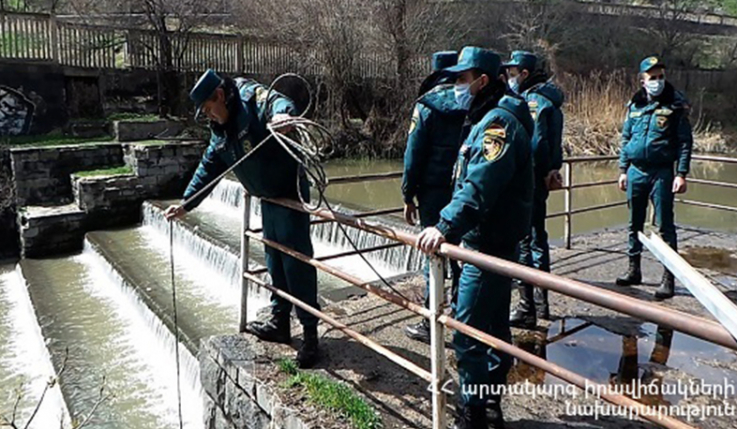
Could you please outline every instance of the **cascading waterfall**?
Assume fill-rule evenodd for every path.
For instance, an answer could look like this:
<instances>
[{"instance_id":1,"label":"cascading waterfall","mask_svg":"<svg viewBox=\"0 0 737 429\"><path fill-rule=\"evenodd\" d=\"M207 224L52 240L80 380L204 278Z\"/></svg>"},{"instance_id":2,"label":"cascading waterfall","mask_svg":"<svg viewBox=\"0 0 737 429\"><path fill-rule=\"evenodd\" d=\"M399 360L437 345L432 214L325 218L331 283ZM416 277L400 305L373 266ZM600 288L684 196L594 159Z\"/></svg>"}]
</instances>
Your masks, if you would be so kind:
<instances>
[{"instance_id":1,"label":"cascading waterfall","mask_svg":"<svg viewBox=\"0 0 737 429\"><path fill-rule=\"evenodd\" d=\"M212 271L225 278L231 293L231 303L240 301L240 291L241 287L240 274L240 262L239 255L228 249L202 237L178 222L174 222L174 244L178 255L192 259L194 263L205 263ZM143 226L150 229L152 233L157 235L157 239L150 241L152 245L158 246L159 251L168 252L168 231L170 224L164 217L162 211L148 203L144 203L142 208L143 212ZM268 304L268 292L264 289L253 287L249 288L249 310L256 310ZM259 266L252 261L249 265L252 270Z\"/></svg>"},{"instance_id":2,"label":"cascading waterfall","mask_svg":"<svg viewBox=\"0 0 737 429\"><path fill-rule=\"evenodd\" d=\"M6 301L8 306L3 317L8 321L9 337L0 356L0 363L4 371L14 375L3 380L3 385L0 390L20 388L23 396L15 424L25 425L50 378L56 374L47 348L20 268L0 275L2 301ZM31 429L42 429L58 427L62 418L65 423L63 427L69 427L70 416L58 384L48 390L36 416L29 427ZM14 403L15 395L4 399L4 406Z\"/></svg>"},{"instance_id":3,"label":"cascading waterfall","mask_svg":"<svg viewBox=\"0 0 737 429\"><path fill-rule=\"evenodd\" d=\"M422 254L408 245L370 253L366 255L371 262L379 265L381 273L396 273L416 271L422 268L423 258ZM222 180L213 190L208 199L213 201L230 210L222 210L230 216L240 216L240 209L243 204L243 189L240 184L232 180ZM312 236L317 241L316 246L337 251L352 250L350 244L335 222L312 225ZM355 244L360 248L372 247L391 243L391 240L354 228L346 227L346 231ZM260 225L260 205L255 202L252 206L251 225ZM351 264L358 258L351 258ZM345 266L347 261L342 261L341 265ZM395 228L399 226L392 224Z\"/></svg>"},{"instance_id":4,"label":"cascading waterfall","mask_svg":"<svg viewBox=\"0 0 737 429\"><path fill-rule=\"evenodd\" d=\"M146 362L156 369L150 374L142 374L141 382L150 385L155 384L158 391L162 392L164 401L150 406L159 406L161 413L167 415L172 423L176 420L176 406L175 338L173 334L156 315L141 299L135 289L124 280L111 264L86 242L83 254L78 258L89 267L91 276L96 279L105 278L116 287L101 287L100 282L90 282L90 293L105 295L117 304L120 314L132 322L131 336L136 344L147 345L140 351L146 354ZM203 411L203 391L200 379L199 362L181 342L179 352L181 367L182 407L185 428L201 428Z\"/></svg>"}]
</instances>

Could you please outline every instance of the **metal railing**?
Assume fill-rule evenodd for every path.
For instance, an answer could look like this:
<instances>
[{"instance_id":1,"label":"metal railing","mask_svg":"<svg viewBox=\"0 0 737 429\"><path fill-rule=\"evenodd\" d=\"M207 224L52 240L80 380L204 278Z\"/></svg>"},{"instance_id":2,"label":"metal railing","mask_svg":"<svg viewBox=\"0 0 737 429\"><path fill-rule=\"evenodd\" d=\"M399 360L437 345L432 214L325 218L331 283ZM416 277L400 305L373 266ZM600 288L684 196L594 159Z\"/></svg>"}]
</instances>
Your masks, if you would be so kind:
<instances>
[{"instance_id":1,"label":"metal railing","mask_svg":"<svg viewBox=\"0 0 737 429\"><path fill-rule=\"evenodd\" d=\"M312 257L265 238L250 227L251 197L245 197L242 228L241 265L243 272L242 285L241 332L245 331L249 283L267 289L317 317L367 347L423 379L431 383L433 429L446 428L446 391L447 377L444 334L446 328L458 331L582 389L600 388L602 399L617 405L629 407L637 412L640 417L667 428L693 428L678 420L655 412L646 405L622 395L615 394L593 381L456 320L444 314L443 296L444 282L442 257L471 264L490 272L513 278L587 302L664 326L737 351L737 340L722 326L716 322L556 275L540 271L505 260L450 244L443 244L437 255L430 257L430 308L425 308L400 296L357 278L325 263L329 258L353 255L358 252L343 252L325 257ZM327 315L267 283L257 275L263 273L263 269L249 271L249 259L248 248L251 239L284 253L429 320L431 328L431 367L428 371ZM417 239L415 235L370 222L365 218L398 210L390 209L355 215L347 215L324 209L309 212L299 203L292 200L267 200L294 210L307 212L317 219L311 223L335 222L386 238L401 245L415 246ZM562 214L569 218L568 235L572 218L575 214L604 209L613 204L600 205L576 210L571 209L572 189L613 184L611 180L573 185L572 165L577 163L614 160L616 156L566 159L566 211ZM351 183L366 180L385 180L399 177L398 173L383 173L357 177L333 178L330 183ZM737 163L737 159L695 156L695 160ZM721 182L701 181L702 184L724 186ZM698 203L708 207L719 208L706 203Z\"/></svg>"}]
</instances>

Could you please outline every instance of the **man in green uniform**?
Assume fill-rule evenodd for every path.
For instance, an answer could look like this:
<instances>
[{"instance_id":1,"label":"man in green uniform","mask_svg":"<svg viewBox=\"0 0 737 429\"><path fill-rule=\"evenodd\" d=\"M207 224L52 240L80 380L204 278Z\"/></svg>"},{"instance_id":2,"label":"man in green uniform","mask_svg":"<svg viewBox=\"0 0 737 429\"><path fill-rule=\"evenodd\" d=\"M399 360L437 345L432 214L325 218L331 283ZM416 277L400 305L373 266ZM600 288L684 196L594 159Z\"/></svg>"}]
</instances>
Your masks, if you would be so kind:
<instances>
[{"instance_id":1,"label":"man in green uniform","mask_svg":"<svg viewBox=\"0 0 737 429\"><path fill-rule=\"evenodd\" d=\"M424 229L418 239L418 246L428 254L435 253L443 242L454 242L462 239L464 247L512 261L517 261L519 241L529 232L532 205L533 183L533 165L531 142L534 125L526 104L522 99L506 96L506 84L499 79L501 62L500 56L489 50L467 46L461 53L458 64L447 70L457 74L455 89L457 103L469 110L468 117L473 126L460 150L456 170L456 188L451 201L441 212L440 219L436 226ZM455 429L504 428L500 396L486 390L491 386L505 384L507 373L511 365L511 357L497 351L466 335L456 332L453 341L457 356L460 385L460 405ZM470 264L464 264L459 284L456 319L507 342L511 341L509 321L511 279L482 270Z\"/></svg>"},{"instance_id":2,"label":"man in green uniform","mask_svg":"<svg viewBox=\"0 0 737 429\"><path fill-rule=\"evenodd\" d=\"M405 219L409 225L415 225L418 211L421 227L433 226L438 222L441 209L449 203L453 192L452 179L453 168L461 141L461 134L467 111L460 108L456 102L452 85L436 85L449 75L441 69L457 64L458 53L454 51L446 51L433 54L433 72L426 80L424 86L427 92L422 94L416 104L411 120L404 160L404 172L402 186ZM419 323L408 326L405 330L406 336L426 343L430 343L430 330L428 320L423 318ZM453 297L457 288L457 281L460 274L460 267L453 260L451 267L453 274ZM429 307L429 273L427 260L423 271L426 279L425 298L425 306ZM419 211L415 202L415 198L419 203Z\"/></svg>"},{"instance_id":3,"label":"man in green uniform","mask_svg":"<svg viewBox=\"0 0 737 429\"><path fill-rule=\"evenodd\" d=\"M550 190L559 187L561 183L559 170L562 166L563 103L564 97L562 91L552 82L542 66L542 62L535 54L524 51L514 51L505 66L510 89L525 99L535 122L535 130L532 138L533 156L535 164L535 187L531 229L520 245L520 263L550 273L550 252L546 228L547 200ZM520 300L510 319L512 326L531 329L537 326L536 318L549 319L548 289L534 287L530 284L520 283Z\"/></svg>"},{"instance_id":4,"label":"man in green uniform","mask_svg":"<svg viewBox=\"0 0 737 429\"><path fill-rule=\"evenodd\" d=\"M211 139L199 166L184 194L184 201L192 197L269 136L267 123L277 124L295 114L296 108L291 100L275 91L269 92L266 87L252 80L239 79L238 82L209 70L203 74L190 93L190 98L196 103L198 115L201 111L210 119ZM309 186L302 168L275 139L271 138L248 159L233 169L236 176L250 194L257 197L299 199L300 195L305 199L309 199ZM273 285L319 310L317 299L317 278L315 268L266 245L266 263ZM313 255L309 215L262 200L263 236L309 256ZM271 318L266 321L257 321L247 324L248 331L265 341L287 343L291 341L290 321L291 303L274 294L271 303ZM297 355L298 364L304 368L314 366L318 357L317 318L298 308L297 314L304 329L304 342ZM169 207L165 214L168 219L180 216L197 207L213 188L186 205Z\"/></svg>"},{"instance_id":5,"label":"man in green uniform","mask_svg":"<svg viewBox=\"0 0 737 429\"><path fill-rule=\"evenodd\" d=\"M677 250L677 239L674 221L674 194L686 192L693 142L691 126L689 120L689 104L685 96L666 81L664 63L654 55L643 60L640 65L640 77L643 88L637 92L629 103L622 133L622 145L619 163L621 173L618 181L620 190L626 191L630 211L629 230L629 268L626 274L615 281L619 286L639 285L642 280L640 265L642 246L637 234L644 229L648 200L652 200L660 235L673 249ZM656 299L665 299L674 296L674 276L669 270L664 269L661 285L655 292Z\"/></svg>"}]
</instances>

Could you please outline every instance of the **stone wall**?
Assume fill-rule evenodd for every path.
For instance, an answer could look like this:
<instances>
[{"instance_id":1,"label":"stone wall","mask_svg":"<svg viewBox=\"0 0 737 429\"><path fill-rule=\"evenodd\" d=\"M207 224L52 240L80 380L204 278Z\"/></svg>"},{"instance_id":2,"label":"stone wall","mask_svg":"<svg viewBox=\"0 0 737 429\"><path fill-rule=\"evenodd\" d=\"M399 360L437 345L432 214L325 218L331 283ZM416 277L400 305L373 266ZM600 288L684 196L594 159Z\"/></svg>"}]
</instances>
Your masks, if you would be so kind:
<instances>
[{"instance_id":1,"label":"stone wall","mask_svg":"<svg viewBox=\"0 0 737 429\"><path fill-rule=\"evenodd\" d=\"M184 125L180 122L168 120L148 121L137 121L128 120L124 121L115 121L113 125L114 127L114 133L118 142L128 142L145 140L157 137L167 137L176 136L184 129Z\"/></svg>"},{"instance_id":2,"label":"stone wall","mask_svg":"<svg viewBox=\"0 0 737 429\"><path fill-rule=\"evenodd\" d=\"M18 206L35 205L42 205L46 206L70 203L72 194L72 187L70 175L75 172L123 165L123 149L119 143L101 143L72 146L25 148L19 148L11 149L11 158L14 177L16 185L16 198Z\"/></svg>"},{"instance_id":3,"label":"stone wall","mask_svg":"<svg viewBox=\"0 0 737 429\"><path fill-rule=\"evenodd\" d=\"M78 251L82 249L84 234L86 230L86 214L73 203L65 206L49 207L28 207L20 209L18 215L18 223L20 227L21 253L23 257L40 257L61 254Z\"/></svg>"},{"instance_id":4,"label":"stone wall","mask_svg":"<svg viewBox=\"0 0 737 429\"><path fill-rule=\"evenodd\" d=\"M174 141L166 143L159 144L141 143L135 143L126 145L124 153L124 162L133 169L133 173L137 176L148 180L145 185L156 185L157 196L180 197L199 163L207 144L201 141ZM151 182L152 177L155 183Z\"/></svg>"},{"instance_id":5,"label":"stone wall","mask_svg":"<svg viewBox=\"0 0 737 429\"><path fill-rule=\"evenodd\" d=\"M205 429L305 429L316 426L308 423L299 411L284 405L280 399L276 388L268 382L266 374L275 364L268 361L259 343L241 335L211 337L202 341L199 356L202 385L205 392Z\"/></svg>"}]
</instances>

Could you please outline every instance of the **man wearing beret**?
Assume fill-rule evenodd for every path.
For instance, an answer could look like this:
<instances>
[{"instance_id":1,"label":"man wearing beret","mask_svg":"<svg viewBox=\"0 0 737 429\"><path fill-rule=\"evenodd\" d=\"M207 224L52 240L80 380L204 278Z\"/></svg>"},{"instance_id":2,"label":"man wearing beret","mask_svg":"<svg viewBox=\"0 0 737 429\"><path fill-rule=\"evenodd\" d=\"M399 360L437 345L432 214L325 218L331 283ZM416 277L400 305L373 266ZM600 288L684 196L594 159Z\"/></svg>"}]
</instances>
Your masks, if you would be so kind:
<instances>
[{"instance_id":1,"label":"man wearing beret","mask_svg":"<svg viewBox=\"0 0 737 429\"><path fill-rule=\"evenodd\" d=\"M408 224L415 225L419 210L419 220L422 227L433 226L438 222L441 210L450 202L453 191L453 168L461 141L461 134L467 111L460 108L455 99L453 86L446 84L452 76L443 69L457 64L458 53L454 51L444 51L433 54L433 73L424 80L422 87L420 97L417 101L411 119L404 159L404 172L402 186L405 219ZM430 343L430 328L427 319L423 318L419 323L408 326L405 330L406 336L426 343ZM429 268L427 260L424 267L425 283L425 307L429 307ZM453 280L452 295L455 296L460 268L456 262L452 261ZM419 204L418 210L415 198Z\"/></svg>"},{"instance_id":2,"label":"man wearing beret","mask_svg":"<svg viewBox=\"0 0 737 429\"><path fill-rule=\"evenodd\" d=\"M211 139L199 165L184 194L184 201L192 197L269 136L267 123L278 124L296 113L296 107L290 99L252 80L240 79L236 81L209 70L203 74L190 93L190 97L196 106L197 114L204 113L210 121ZM275 139L271 138L232 171L251 196L267 198L309 199L309 186L302 168ZM315 308L319 309L317 298L317 278L315 268L266 245L266 263L273 285ZM306 255L313 256L308 214L262 200L263 236ZM287 343L291 342L290 317L292 304L274 294L271 301L271 315L269 320L250 322L246 329L264 341ZM314 366L318 357L317 318L297 307L297 314L304 329L304 341L297 354L297 362L302 369ZM212 189L211 188L186 205L171 206L164 212L168 219L178 217L197 207Z\"/></svg>"},{"instance_id":3,"label":"man wearing beret","mask_svg":"<svg viewBox=\"0 0 737 429\"><path fill-rule=\"evenodd\" d=\"M456 186L451 202L442 210L437 225L423 230L418 239L418 245L425 253L434 254L444 242L462 241L464 247L511 261L517 261L519 241L529 232L532 205L533 183L533 165L531 142L534 125L525 101L506 95L507 86L500 78L501 57L490 50L467 46L462 51L457 65L446 70L457 75L454 90L458 104L467 111L472 127L460 150L455 172ZM511 366L511 357L459 332L454 332L453 343L456 352L460 386L458 415L454 427L458 429L504 428L499 388L506 383L507 372ZM509 319L511 288L511 279L494 273L484 271L470 264L464 264L460 278L455 319L506 342L511 342Z\"/></svg>"},{"instance_id":4,"label":"man wearing beret","mask_svg":"<svg viewBox=\"0 0 737 429\"><path fill-rule=\"evenodd\" d=\"M675 89L665 78L665 64L657 57L653 56L644 59L640 64L639 72L642 87L629 102L621 140L619 189L626 191L630 211L629 228L629 269L624 276L617 278L616 283L621 286L639 285L642 281L641 266L642 245L637 234L644 229L648 200L652 201L660 235L673 249L677 250L677 239L674 221L674 194L685 193L687 189L687 177L690 167L693 139L689 117L689 103L683 94ZM674 275L665 267L660 286L655 292L656 299L667 299L674 295Z\"/></svg>"}]
</instances>

